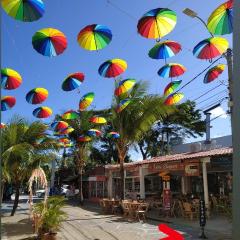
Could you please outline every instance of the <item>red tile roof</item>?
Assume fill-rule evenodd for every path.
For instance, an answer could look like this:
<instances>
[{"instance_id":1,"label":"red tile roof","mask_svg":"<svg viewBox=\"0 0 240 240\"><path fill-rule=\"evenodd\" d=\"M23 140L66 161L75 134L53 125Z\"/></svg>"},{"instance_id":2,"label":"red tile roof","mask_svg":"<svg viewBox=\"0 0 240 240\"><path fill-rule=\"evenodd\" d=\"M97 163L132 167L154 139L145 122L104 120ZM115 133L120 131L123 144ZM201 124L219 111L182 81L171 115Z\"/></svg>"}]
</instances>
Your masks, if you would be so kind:
<instances>
[{"instance_id":1,"label":"red tile roof","mask_svg":"<svg viewBox=\"0 0 240 240\"><path fill-rule=\"evenodd\" d=\"M216 156L220 156L231 155L233 151L234 150L230 147L227 147L223 148L219 148L205 151L193 152L182 153L170 155L156 157L149 159L148 159L141 161L137 161L130 163L125 163L124 166L126 167L135 166L152 163L167 162L171 161L175 161L191 159L202 158ZM105 167L109 169L119 167L119 164L114 164L116 165L106 165Z\"/></svg>"}]
</instances>

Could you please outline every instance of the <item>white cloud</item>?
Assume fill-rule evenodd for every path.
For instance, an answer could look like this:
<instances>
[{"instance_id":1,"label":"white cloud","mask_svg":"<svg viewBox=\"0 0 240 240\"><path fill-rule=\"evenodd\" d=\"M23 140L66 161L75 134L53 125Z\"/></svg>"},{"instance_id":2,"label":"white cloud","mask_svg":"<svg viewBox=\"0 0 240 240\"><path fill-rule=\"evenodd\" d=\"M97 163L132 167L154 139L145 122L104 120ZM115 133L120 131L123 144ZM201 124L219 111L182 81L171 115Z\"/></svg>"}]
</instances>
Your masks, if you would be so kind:
<instances>
[{"instance_id":1,"label":"white cloud","mask_svg":"<svg viewBox=\"0 0 240 240\"><path fill-rule=\"evenodd\" d=\"M210 111L212 115L211 114L211 118L218 117L219 115L221 119L222 118L226 119L228 117L226 113L222 107L218 107L216 108L211 111Z\"/></svg>"}]
</instances>

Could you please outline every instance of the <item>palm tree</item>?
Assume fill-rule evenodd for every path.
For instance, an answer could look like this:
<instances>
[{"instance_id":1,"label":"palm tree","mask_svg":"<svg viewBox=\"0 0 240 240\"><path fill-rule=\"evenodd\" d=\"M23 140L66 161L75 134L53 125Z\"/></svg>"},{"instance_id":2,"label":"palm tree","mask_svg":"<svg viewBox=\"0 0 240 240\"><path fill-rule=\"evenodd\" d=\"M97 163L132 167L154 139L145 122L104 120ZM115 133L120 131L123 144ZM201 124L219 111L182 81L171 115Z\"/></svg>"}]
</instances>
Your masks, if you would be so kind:
<instances>
[{"instance_id":1,"label":"palm tree","mask_svg":"<svg viewBox=\"0 0 240 240\"><path fill-rule=\"evenodd\" d=\"M120 196L123 200L124 196L124 162L130 146L137 142L151 127L156 121L161 121L164 117L166 115L174 111L174 107L165 106L163 102L163 98L155 95L147 95L148 86L146 82L138 82L134 87L128 95L122 96L119 98L115 98L112 108L112 126L115 131L119 132L120 138L116 142L116 146L118 151L118 155L120 166L120 175L121 183ZM131 102L122 112L118 113L115 111L116 107L120 100L128 96L131 100Z\"/></svg>"},{"instance_id":2,"label":"palm tree","mask_svg":"<svg viewBox=\"0 0 240 240\"><path fill-rule=\"evenodd\" d=\"M15 189L16 191L14 203L11 215L12 217L14 215L19 202L20 188L23 182L27 180L30 176L32 170L38 167L41 163L50 161L53 157L50 151L57 148L57 143L46 134L47 126L39 121L29 123L25 120L19 117L14 117L7 126L2 132L2 165L7 171L12 183L15 185Z\"/></svg>"}]
</instances>

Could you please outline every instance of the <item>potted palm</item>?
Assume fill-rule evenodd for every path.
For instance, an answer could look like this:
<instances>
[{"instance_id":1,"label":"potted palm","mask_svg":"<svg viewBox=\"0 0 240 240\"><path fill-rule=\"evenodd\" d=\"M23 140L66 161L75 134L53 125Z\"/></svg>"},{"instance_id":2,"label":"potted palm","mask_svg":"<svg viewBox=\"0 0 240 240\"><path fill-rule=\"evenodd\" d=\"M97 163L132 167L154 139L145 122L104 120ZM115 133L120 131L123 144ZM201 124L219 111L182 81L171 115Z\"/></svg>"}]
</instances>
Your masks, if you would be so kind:
<instances>
[{"instance_id":1,"label":"potted palm","mask_svg":"<svg viewBox=\"0 0 240 240\"><path fill-rule=\"evenodd\" d=\"M66 218L66 214L63 210L62 212L62 208L65 204L65 200L64 197L54 196L53 197L49 197L46 202L43 201L35 204L33 208L33 214L38 217L38 221L35 227L36 230L38 235L38 239L45 240L52 240L56 239L57 231L58 230L60 226L62 221Z\"/></svg>"}]
</instances>

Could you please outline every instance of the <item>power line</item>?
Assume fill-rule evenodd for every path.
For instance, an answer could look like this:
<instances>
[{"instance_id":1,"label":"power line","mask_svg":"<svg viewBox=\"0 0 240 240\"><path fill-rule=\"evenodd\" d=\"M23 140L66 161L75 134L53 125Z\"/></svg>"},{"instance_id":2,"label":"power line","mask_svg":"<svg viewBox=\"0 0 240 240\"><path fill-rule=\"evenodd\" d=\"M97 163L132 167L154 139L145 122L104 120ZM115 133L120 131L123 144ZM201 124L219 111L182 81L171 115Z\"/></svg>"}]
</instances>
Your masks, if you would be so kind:
<instances>
[{"instance_id":1,"label":"power line","mask_svg":"<svg viewBox=\"0 0 240 240\"><path fill-rule=\"evenodd\" d=\"M220 103L220 104L226 100L227 99L229 98L226 96L224 97L223 97L208 104L202 107L200 110L203 111L215 105L216 104Z\"/></svg>"},{"instance_id":2,"label":"power line","mask_svg":"<svg viewBox=\"0 0 240 240\"><path fill-rule=\"evenodd\" d=\"M221 91L203 100L197 103L197 105L198 105L212 98L221 94L225 92L227 92L227 89L226 91L225 89Z\"/></svg>"}]
</instances>

